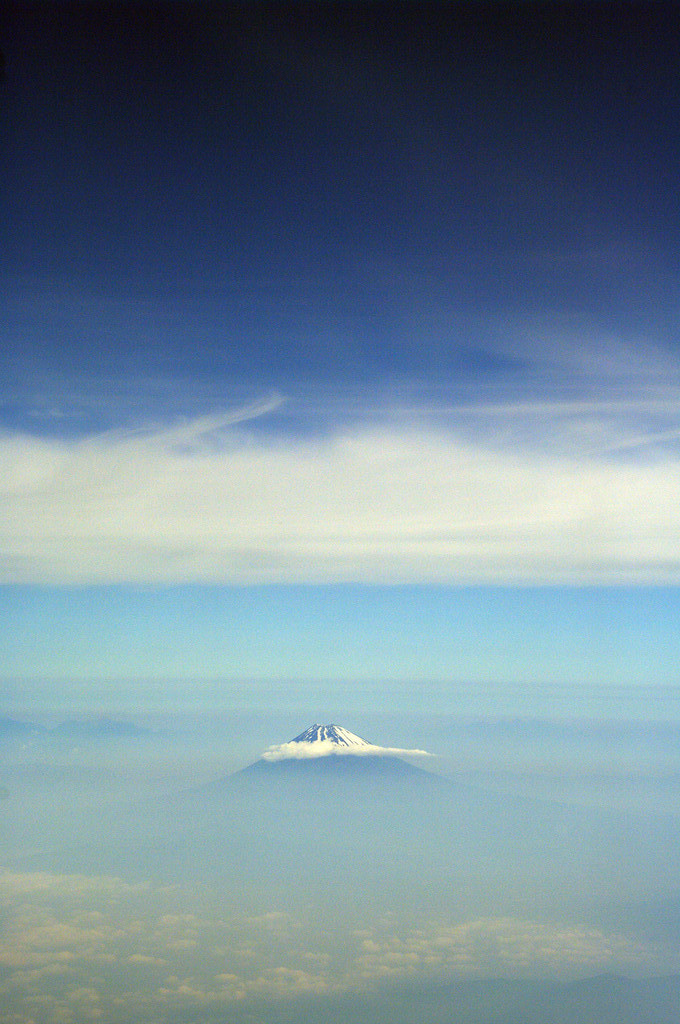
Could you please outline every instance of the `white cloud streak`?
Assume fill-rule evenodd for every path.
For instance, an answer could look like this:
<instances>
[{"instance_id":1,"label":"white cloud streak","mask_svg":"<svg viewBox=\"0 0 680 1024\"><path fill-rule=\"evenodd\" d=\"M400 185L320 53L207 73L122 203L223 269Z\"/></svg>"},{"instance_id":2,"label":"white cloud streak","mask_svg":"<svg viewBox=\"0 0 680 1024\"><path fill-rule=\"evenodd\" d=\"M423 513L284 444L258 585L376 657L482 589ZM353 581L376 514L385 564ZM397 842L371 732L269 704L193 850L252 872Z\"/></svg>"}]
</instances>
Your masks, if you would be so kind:
<instances>
[{"instance_id":1,"label":"white cloud streak","mask_svg":"<svg viewBox=\"0 0 680 1024\"><path fill-rule=\"evenodd\" d=\"M185 421L175 427L111 433L67 441L6 432L0 439L0 582L51 584L166 583L198 582L232 584L286 583L603 584L680 583L680 455L674 445L654 445L677 436L668 411L648 434L629 418L591 407L538 420L535 411L499 411L494 432L486 410L484 431L454 421L437 427L427 422L369 424L310 439L256 435L241 424L280 407L275 397L242 410ZM546 424L547 443L540 443L541 423Z\"/></svg>"},{"instance_id":2,"label":"white cloud streak","mask_svg":"<svg viewBox=\"0 0 680 1024\"><path fill-rule=\"evenodd\" d=\"M427 751L416 749L408 749L385 747L370 744L354 747L343 747L331 740L310 743L298 742L291 742L271 746L260 756L266 761L278 761L288 759L307 759L331 756L390 756L429 757L433 756Z\"/></svg>"}]
</instances>

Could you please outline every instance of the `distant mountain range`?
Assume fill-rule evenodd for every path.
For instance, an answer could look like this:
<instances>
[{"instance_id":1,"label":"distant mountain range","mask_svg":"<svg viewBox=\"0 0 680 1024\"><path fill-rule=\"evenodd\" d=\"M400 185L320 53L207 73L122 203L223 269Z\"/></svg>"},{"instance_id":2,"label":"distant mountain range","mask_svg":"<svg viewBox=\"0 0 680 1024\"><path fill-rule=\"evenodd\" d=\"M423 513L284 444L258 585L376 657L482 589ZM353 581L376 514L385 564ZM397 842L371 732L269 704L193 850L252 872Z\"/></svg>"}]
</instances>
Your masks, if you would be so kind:
<instances>
[{"instance_id":1,"label":"distant mountain range","mask_svg":"<svg viewBox=\"0 0 680 1024\"><path fill-rule=\"evenodd\" d=\"M44 728L35 724L18 720L5 716L0 716L0 739L23 738L33 735L46 732Z\"/></svg>"},{"instance_id":2,"label":"distant mountain range","mask_svg":"<svg viewBox=\"0 0 680 1024\"><path fill-rule=\"evenodd\" d=\"M284 1006L273 1004L263 1007L268 1024L283 1024L303 1020L311 1024L338 1020L348 1024L425 1021L429 1024L572 1024L668 1024L677 1024L680 1001L680 975L634 979L607 974L565 983L541 980L517 979L479 979L440 983L423 981L392 985L378 985L364 993L327 995L321 1011L312 1007L309 1000L290 998Z\"/></svg>"},{"instance_id":3,"label":"distant mountain range","mask_svg":"<svg viewBox=\"0 0 680 1024\"><path fill-rule=\"evenodd\" d=\"M152 735L152 731L129 722L102 717L98 718L66 721L50 729L51 735L77 739L98 739L143 737Z\"/></svg>"},{"instance_id":4,"label":"distant mountain range","mask_svg":"<svg viewBox=\"0 0 680 1024\"><path fill-rule=\"evenodd\" d=\"M101 716L76 720L67 720L55 726L49 727L0 715L0 739L27 739L32 737L45 739L66 740L92 740L143 737L152 735L151 730L136 725L132 723Z\"/></svg>"}]
</instances>

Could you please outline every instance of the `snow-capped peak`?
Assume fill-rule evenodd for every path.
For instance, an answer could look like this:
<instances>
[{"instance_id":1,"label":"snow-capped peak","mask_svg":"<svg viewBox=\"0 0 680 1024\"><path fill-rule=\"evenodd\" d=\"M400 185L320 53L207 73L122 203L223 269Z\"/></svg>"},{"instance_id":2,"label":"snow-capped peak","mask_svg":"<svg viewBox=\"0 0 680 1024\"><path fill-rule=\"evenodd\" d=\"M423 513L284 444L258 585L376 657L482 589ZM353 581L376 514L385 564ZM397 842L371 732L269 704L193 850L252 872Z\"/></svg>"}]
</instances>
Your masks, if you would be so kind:
<instances>
[{"instance_id":1,"label":"snow-capped peak","mask_svg":"<svg viewBox=\"0 0 680 1024\"><path fill-rule=\"evenodd\" d=\"M334 724L323 725L315 723L290 742L312 744L329 742L334 745L353 748L361 747L365 748L371 746L366 741L342 727Z\"/></svg>"},{"instance_id":2,"label":"snow-capped peak","mask_svg":"<svg viewBox=\"0 0 680 1024\"><path fill-rule=\"evenodd\" d=\"M269 747L261 756L265 761L277 761L288 759L318 758L332 755L377 756L391 755L400 756L429 756L427 751L377 746L367 742L343 727L333 724L320 724L316 723L289 742Z\"/></svg>"}]
</instances>

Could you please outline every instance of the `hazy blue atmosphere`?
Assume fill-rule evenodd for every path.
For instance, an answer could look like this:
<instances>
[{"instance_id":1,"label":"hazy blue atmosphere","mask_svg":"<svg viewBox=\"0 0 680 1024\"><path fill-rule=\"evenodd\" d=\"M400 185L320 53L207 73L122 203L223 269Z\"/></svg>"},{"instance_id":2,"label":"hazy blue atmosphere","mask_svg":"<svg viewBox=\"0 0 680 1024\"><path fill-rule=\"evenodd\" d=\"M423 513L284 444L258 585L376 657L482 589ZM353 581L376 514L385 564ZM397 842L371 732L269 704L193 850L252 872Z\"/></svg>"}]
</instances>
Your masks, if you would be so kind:
<instances>
[{"instance_id":1,"label":"hazy blue atmosphere","mask_svg":"<svg viewBox=\"0 0 680 1024\"><path fill-rule=\"evenodd\" d=\"M0 901L0 1020L2 1024L352 1022L459 1024L676 1024L679 995L680 847L680 395L679 292L680 12L676 4L519 4L8 3L0 16L0 234ZM368 742L371 753L260 760L313 723L336 722Z\"/></svg>"}]
</instances>

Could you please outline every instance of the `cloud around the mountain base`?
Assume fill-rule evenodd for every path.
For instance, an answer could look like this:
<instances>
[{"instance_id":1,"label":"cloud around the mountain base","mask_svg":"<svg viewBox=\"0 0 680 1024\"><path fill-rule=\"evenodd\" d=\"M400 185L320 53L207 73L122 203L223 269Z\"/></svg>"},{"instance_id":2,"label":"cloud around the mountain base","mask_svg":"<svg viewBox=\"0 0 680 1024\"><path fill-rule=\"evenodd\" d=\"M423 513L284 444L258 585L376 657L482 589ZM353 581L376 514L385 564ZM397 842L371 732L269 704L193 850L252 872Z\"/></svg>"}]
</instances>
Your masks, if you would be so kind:
<instances>
[{"instance_id":1,"label":"cloud around the mountain base","mask_svg":"<svg viewBox=\"0 0 680 1024\"><path fill-rule=\"evenodd\" d=\"M271 746L260 756L267 761L278 761L288 759L307 759L324 757L349 755L356 756L390 756L413 757L433 757L432 753L418 749L404 749L368 744L344 747L332 740L325 740L312 743L290 742Z\"/></svg>"}]
</instances>

